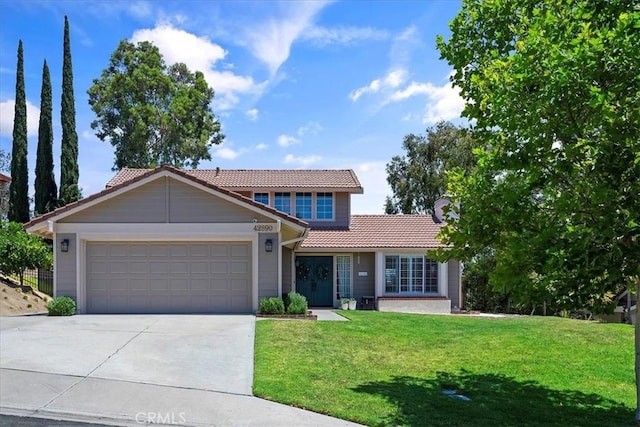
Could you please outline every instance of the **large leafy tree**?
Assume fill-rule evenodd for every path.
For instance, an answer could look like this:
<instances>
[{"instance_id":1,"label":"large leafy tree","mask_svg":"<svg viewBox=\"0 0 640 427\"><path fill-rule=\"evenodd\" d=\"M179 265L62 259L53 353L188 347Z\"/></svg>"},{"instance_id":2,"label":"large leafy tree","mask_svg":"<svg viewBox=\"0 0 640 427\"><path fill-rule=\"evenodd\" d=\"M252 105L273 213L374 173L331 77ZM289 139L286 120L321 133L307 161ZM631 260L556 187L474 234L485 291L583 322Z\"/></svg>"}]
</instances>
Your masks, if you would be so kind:
<instances>
[{"instance_id":1,"label":"large leafy tree","mask_svg":"<svg viewBox=\"0 0 640 427\"><path fill-rule=\"evenodd\" d=\"M476 122L475 136L486 146L478 151L478 168L471 173L458 172L450 179L448 189L463 211L458 220L451 220L443 232L444 241L455 245L449 256L468 258L483 247L495 248L497 263L494 281L518 292L524 298L542 294L565 308L606 309L611 295L623 286L640 286L640 101L640 9L636 0L492 1L467 0L451 24L450 40L438 39L441 54L455 69L453 81L467 102L463 115ZM640 385L640 331L636 328L636 382ZM638 405L640 409L640 390L638 386Z\"/></svg>"},{"instance_id":2,"label":"large leafy tree","mask_svg":"<svg viewBox=\"0 0 640 427\"><path fill-rule=\"evenodd\" d=\"M22 286L25 269L47 268L51 268L52 264L52 249L42 239L37 236L29 234L23 230L22 224L14 222L8 222L0 220L0 271L10 275L17 275Z\"/></svg>"},{"instance_id":3,"label":"large leafy tree","mask_svg":"<svg viewBox=\"0 0 640 427\"><path fill-rule=\"evenodd\" d=\"M61 114L62 135L61 144L61 159L60 188L59 205L67 204L78 200L82 197L79 186L78 149L78 139L75 120L76 116L73 83L73 74L68 20L65 15L63 47L63 68Z\"/></svg>"},{"instance_id":4,"label":"large leafy tree","mask_svg":"<svg viewBox=\"0 0 640 427\"><path fill-rule=\"evenodd\" d=\"M145 168L168 164L179 167L197 167L200 160L211 159L209 147L221 143L224 137L219 122L209 107L215 95L200 71L192 72L184 64L180 63L167 67L157 47L147 41L134 44L123 39L111 56L109 65L88 91L90 104L97 117L92 126L100 140L111 142L115 149L114 170L129 167Z\"/></svg>"},{"instance_id":5,"label":"large leafy tree","mask_svg":"<svg viewBox=\"0 0 640 427\"><path fill-rule=\"evenodd\" d=\"M387 214L401 213L405 214L418 213L433 213L434 203L445 193L446 173L456 167L460 167L466 170L474 166L475 160L472 154L473 138L467 130L447 122L439 122L433 127L427 129L426 135L414 134L406 135L403 142L404 156L394 156L386 166L387 180L394 194L386 199L385 210Z\"/></svg>"},{"instance_id":6,"label":"large leafy tree","mask_svg":"<svg viewBox=\"0 0 640 427\"><path fill-rule=\"evenodd\" d=\"M51 211L56 207L57 195L57 188L54 175L53 166L53 136L52 113L52 92L49 69L45 59L43 67L38 141L35 176L35 195L34 199L35 205L35 215L39 215Z\"/></svg>"},{"instance_id":7,"label":"large leafy tree","mask_svg":"<svg viewBox=\"0 0 640 427\"><path fill-rule=\"evenodd\" d=\"M11 176L12 180L10 186L8 217L10 221L23 222L29 221L28 175L27 156L28 145L27 136L27 116L24 73L23 46L21 39L18 46L15 102L11 170Z\"/></svg>"}]
</instances>

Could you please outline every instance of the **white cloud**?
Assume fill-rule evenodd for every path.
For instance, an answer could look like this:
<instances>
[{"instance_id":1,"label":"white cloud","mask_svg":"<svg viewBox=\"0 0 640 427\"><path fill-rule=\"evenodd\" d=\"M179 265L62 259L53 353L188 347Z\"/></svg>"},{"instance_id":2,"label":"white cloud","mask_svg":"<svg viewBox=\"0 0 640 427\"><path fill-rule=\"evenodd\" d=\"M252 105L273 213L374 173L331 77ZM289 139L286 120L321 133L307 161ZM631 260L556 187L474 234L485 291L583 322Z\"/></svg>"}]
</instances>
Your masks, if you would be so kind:
<instances>
[{"instance_id":1,"label":"white cloud","mask_svg":"<svg viewBox=\"0 0 640 427\"><path fill-rule=\"evenodd\" d=\"M148 41L157 46L169 65L179 62L185 63L191 71L202 71L208 83L216 91L215 106L220 110L230 109L239 102L239 94L260 94L267 83L256 83L252 77L237 75L227 69L223 71L215 69L216 62L223 60L228 52L220 46L212 42L207 37L200 37L180 29L174 28L170 23L162 23L151 29L143 29L135 31L131 39L132 42Z\"/></svg>"},{"instance_id":2,"label":"white cloud","mask_svg":"<svg viewBox=\"0 0 640 427\"><path fill-rule=\"evenodd\" d=\"M268 148L268 145L263 143L258 144L256 147L255 146L256 150L262 151L260 150L264 150Z\"/></svg>"},{"instance_id":3,"label":"white cloud","mask_svg":"<svg viewBox=\"0 0 640 427\"><path fill-rule=\"evenodd\" d=\"M426 124L433 123L442 120L449 120L459 118L464 108L465 104L464 100L460 95L458 90L449 83L441 87L436 87L429 95L429 101L426 108L425 114L422 121Z\"/></svg>"},{"instance_id":4,"label":"white cloud","mask_svg":"<svg viewBox=\"0 0 640 427\"><path fill-rule=\"evenodd\" d=\"M322 47L333 44L349 45L364 40L384 40L389 38L389 31L375 29L370 27L356 27L348 26L329 28L318 26L313 26L301 36L302 38L311 41L314 45Z\"/></svg>"},{"instance_id":5,"label":"white cloud","mask_svg":"<svg viewBox=\"0 0 640 427\"><path fill-rule=\"evenodd\" d=\"M289 154L285 156L284 161L285 164L295 164L299 167L307 167L312 164L319 162L323 157L315 155L301 156L296 156Z\"/></svg>"},{"instance_id":6,"label":"white cloud","mask_svg":"<svg viewBox=\"0 0 640 427\"><path fill-rule=\"evenodd\" d=\"M415 25L411 25L395 36L389 53L391 64L397 67L406 65L409 62L413 48L421 43L420 35L416 26Z\"/></svg>"},{"instance_id":7,"label":"white cloud","mask_svg":"<svg viewBox=\"0 0 640 427\"><path fill-rule=\"evenodd\" d=\"M10 99L5 101L0 102L0 135L6 137L12 137L13 132L15 105L15 99ZM27 136L37 136L38 132L40 109L26 99L27 117Z\"/></svg>"},{"instance_id":8,"label":"white cloud","mask_svg":"<svg viewBox=\"0 0 640 427\"><path fill-rule=\"evenodd\" d=\"M253 55L267 65L272 75L276 73L281 65L288 59L292 45L296 39L302 36L303 32L311 27L316 16L329 2L323 1L315 1L305 2L292 1L279 4L281 12L280 16L269 19L260 24L248 27L245 34L246 42Z\"/></svg>"},{"instance_id":9,"label":"white cloud","mask_svg":"<svg viewBox=\"0 0 640 427\"><path fill-rule=\"evenodd\" d=\"M316 121L309 121L298 129L297 134L302 137L303 136L308 134L315 135L316 135L323 130L323 127Z\"/></svg>"},{"instance_id":10,"label":"white cloud","mask_svg":"<svg viewBox=\"0 0 640 427\"><path fill-rule=\"evenodd\" d=\"M284 134L278 136L277 141L278 145L282 147L287 147L293 144L299 143L302 141L301 140L292 136Z\"/></svg>"},{"instance_id":11,"label":"white cloud","mask_svg":"<svg viewBox=\"0 0 640 427\"><path fill-rule=\"evenodd\" d=\"M382 91L395 88L399 86L406 81L407 75L407 70L400 68L390 70L385 76L373 80L369 85L361 87L353 91L349 95L350 99L355 102L364 94L373 94Z\"/></svg>"},{"instance_id":12,"label":"white cloud","mask_svg":"<svg viewBox=\"0 0 640 427\"><path fill-rule=\"evenodd\" d=\"M238 157L241 153L240 151L237 151L225 146L215 148L213 155L213 156L219 158L228 160L232 160Z\"/></svg>"},{"instance_id":13,"label":"white cloud","mask_svg":"<svg viewBox=\"0 0 640 427\"><path fill-rule=\"evenodd\" d=\"M248 110L245 113L249 120L254 121L258 119L259 115L259 110L255 108Z\"/></svg>"}]
</instances>

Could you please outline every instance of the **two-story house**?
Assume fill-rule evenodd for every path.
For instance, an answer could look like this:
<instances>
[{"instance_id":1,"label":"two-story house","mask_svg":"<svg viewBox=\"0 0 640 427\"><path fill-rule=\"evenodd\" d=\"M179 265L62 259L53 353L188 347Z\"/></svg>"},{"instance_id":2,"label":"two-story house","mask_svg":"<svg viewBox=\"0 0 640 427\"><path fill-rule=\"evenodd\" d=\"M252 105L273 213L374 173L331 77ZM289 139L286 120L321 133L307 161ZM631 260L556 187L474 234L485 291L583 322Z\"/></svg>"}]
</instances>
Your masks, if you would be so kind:
<instances>
[{"instance_id":1,"label":"two-story house","mask_svg":"<svg viewBox=\"0 0 640 427\"><path fill-rule=\"evenodd\" d=\"M306 296L311 307L337 307L340 299L352 297L386 311L447 313L460 307L460 266L458 262L438 263L428 258L427 250L443 246L435 237L440 226L430 215L351 215L351 195L363 194L363 188L352 170L184 170L163 166L155 169L122 169L107 185L105 190L41 216L25 224L25 230L54 240L54 294L74 297L80 313L249 313L257 310L260 299L296 291Z\"/></svg>"}]
</instances>

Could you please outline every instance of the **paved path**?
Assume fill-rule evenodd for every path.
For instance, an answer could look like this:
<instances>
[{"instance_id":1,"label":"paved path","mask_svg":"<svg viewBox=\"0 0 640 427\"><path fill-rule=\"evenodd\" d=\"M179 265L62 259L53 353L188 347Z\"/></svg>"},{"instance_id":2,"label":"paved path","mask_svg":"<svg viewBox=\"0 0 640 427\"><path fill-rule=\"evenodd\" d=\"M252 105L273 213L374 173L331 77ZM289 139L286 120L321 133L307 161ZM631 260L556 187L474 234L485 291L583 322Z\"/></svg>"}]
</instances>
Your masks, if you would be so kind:
<instances>
[{"instance_id":1,"label":"paved path","mask_svg":"<svg viewBox=\"0 0 640 427\"><path fill-rule=\"evenodd\" d=\"M253 397L251 391L253 376L253 347L255 320L253 316L81 315L64 318L54 318L45 316L0 318L0 413L119 425L164 424L202 426L338 426L355 425L344 421Z\"/></svg>"}]
</instances>

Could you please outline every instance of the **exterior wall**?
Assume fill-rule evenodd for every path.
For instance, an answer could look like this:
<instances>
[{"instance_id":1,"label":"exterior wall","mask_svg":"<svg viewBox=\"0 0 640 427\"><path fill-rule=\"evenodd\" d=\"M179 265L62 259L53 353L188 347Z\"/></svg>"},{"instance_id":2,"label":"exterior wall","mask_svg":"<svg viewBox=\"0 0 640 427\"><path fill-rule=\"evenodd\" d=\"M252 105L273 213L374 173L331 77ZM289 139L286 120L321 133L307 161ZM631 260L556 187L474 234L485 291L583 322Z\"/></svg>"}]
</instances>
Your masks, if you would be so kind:
<instances>
[{"instance_id":1,"label":"exterior wall","mask_svg":"<svg viewBox=\"0 0 640 427\"><path fill-rule=\"evenodd\" d=\"M169 183L169 222L174 223L236 223L251 222L255 217L261 222L272 221L255 213L233 203L211 195L190 185L174 180L170 180Z\"/></svg>"},{"instance_id":2,"label":"exterior wall","mask_svg":"<svg viewBox=\"0 0 640 427\"><path fill-rule=\"evenodd\" d=\"M292 267L291 269L292 261L292 250L288 248L284 247L282 250L282 291L284 295L292 291L292 287Z\"/></svg>"},{"instance_id":3,"label":"exterior wall","mask_svg":"<svg viewBox=\"0 0 640 427\"><path fill-rule=\"evenodd\" d=\"M67 233L65 234L57 234L54 246L56 253L56 264L54 267L54 271L56 282L55 296L68 296L74 299L78 304L77 297L77 271L76 266L77 252L78 248L76 242L76 234ZM60 243L63 239L69 239L69 250L65 253L61 252Z\"/></svg>"},{"instance_id":4,"label":"exterior wall","mask_svg":"<svg viewBox=\"0 0 640 427\"><path fill-rule=\"evenodd\" d=\"M451 300L444 298L379 298L377 302L378 310L380 311L424 314L447 314L451 313Z\"/></svg>"},{"instance_id":5,"label":"exterior wall","mask_svg":"<svg viewBox=\"0 0 640 427\"><path fill-rule=\"evenodd\" d=\"M350 194L345 192L334 193L334 221L315 221L309 220L310 228L337 227L348 227L350 223Z\"/></svg>"},{"instance_id":6,"label":"exterior wall","mask_svg":"<svg viewBox=\"0 0 640 427\"><path fill-rule=\"evenodd\" d=\"M448 263L448 286L447 293L451 302L451 307L453 311L459 311L461 308L460 281L460 264L458 260L452 259Z\"/></svg>"},{"instance_id":7,"label":"exterior wall","mask_svg":"<svg viewBox=\"0 0 640 427\"><path fill-rule=\"evenodd\" d=\"M258 239L259 267L259 271L258 296L259 300L268 297L276 297L282 295L278 295L278 252L277 248L279 244L278 235L274 233L260 233ZM265 251L265 241L270 238L273 242L273 251L269 253Z\"/></svg>"},{"instance_id":8,"label":"exterior wall","mask_svg":"<svg viewBox=\"0 0 640 427\"><path fill-rule=\"evenodd\" d=\"M371 252L372 253L357 253L353 254L352 263L352 278L353 297L356 298L359 303L362 296L375 296L375 253ZM359 276L359 272L366 272L368 276Z\"/></svg>"},{"instance_id":9,"label":"exterior wall","mask_svg":"<svg viewBox=\"0 0 640 427\"><path fill-rule=\"evenodd\" d=\"M262 222L273 222L267 217L251 211L180 181L164 177L156 180L60 220L60 223L211 223L221 222L230 223L252 222L255 218ZM167 193L170 199L167 204Z\"/></svg>"},{"instance_id":10,"label":"exterior wall","mask_svg":"<svg viewBox=\"0 0 640 427\"><path fill-rule=\"evenodd\" d=\"M166 200L166 178L159 179L103 202L60 220L59 223L163 223L167 221Z\"/></svg>"}]
</instances>

